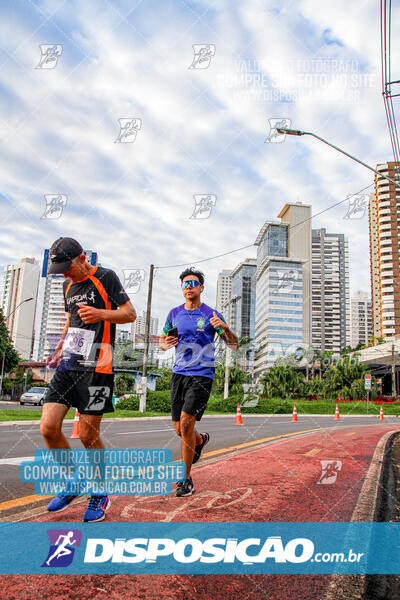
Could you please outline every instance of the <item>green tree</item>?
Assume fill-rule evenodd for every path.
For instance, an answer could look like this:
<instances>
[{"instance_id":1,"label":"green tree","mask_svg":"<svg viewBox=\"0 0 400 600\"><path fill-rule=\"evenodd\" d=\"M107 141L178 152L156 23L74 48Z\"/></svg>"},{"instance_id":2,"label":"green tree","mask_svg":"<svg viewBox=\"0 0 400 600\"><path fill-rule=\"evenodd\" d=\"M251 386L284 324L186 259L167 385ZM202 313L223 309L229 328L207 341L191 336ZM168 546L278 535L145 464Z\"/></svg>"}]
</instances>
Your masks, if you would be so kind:
<instances>
[{"instance_id":1,"label":"green tree","mask_svg":"<svg viewBox=\"0 0 400 600\"><path fill-rule=\"evenodd\" d=\"M345 355L335 362L332 366L325 374L324 380L326 393L332 396L350 397L355 399L359 399L365 396L364 385L364 376L368 369L366 365L362 364L359 360L359 354L354 354L351 356Z\"/></svg>"},{"instance_id":2,"label":"green tree","mask_svg":"<svg viewBox=\"0 0 400 600\"><path fill-rule=\"evenodd\" d=\"M306 378L292 366L287 364L279 364L272 367L262 375L261 382L264 387L264 394L269 397L291 398L295 395L304 393L305 389L304 384Z\"/></svg>"},{"instance_id":3,"label":"green tree","mask_svg":"<svg viewBox=\"0 0 400 600\"><path fill-rule=\"evenodd\" d=\"M115 384L114 388L117 395L122 395L122 394L130 392L134 390L135 380L130 374L126 373L120 373L115 379Z\"/></svg>"},{"instance_id":4,"label":"green tree","mask_svg":"<svg viewBox=\"0 0 400 600\"><path fill-rule=\"evenodd\" d=\"M2 363L4 356L4 374L9 373L16 367L21 359L15 349L7 328L2 310L0 308L0 371Z\"/></svg>"},{"instance_id":5,"label":"green tree","mask_svg":"<svg viewBox=\"0 0 400 600\"><path fill-rule=\"evenodd\" d=\"M114 367L124 368L141 369L143 362L143 350L134 349L131 342L124 342L115 344L113 359Z\"/></svg>"},{"instance_id":6,"label":"green tree","mask_svg":"<svg viewBox=\"0 0 400 600\"><path fill-rule=\"evenodd\" d=\"M169 390L170 388L170 383L172 375L172 370L169 368L164 366L162 367L154 370L157 372L161 374L162 376L161 378L157 377L156 380L156 390Z\"/></svg>"},{"instance_id":7,"label":"green tree","mask_svg":"<svg viewBox=\"0 0 400 600\"><path fill-rule=\"evenodd\" d=\"M246 383L249 381L249 377L247 373L234 365L229 368L229 390L230 394L243 393L242 383ZM221 394L224 392L225 374L225 367L222 365L217 365L215 371L213 392L217 394Z\"/></svg>"}]
</instances>

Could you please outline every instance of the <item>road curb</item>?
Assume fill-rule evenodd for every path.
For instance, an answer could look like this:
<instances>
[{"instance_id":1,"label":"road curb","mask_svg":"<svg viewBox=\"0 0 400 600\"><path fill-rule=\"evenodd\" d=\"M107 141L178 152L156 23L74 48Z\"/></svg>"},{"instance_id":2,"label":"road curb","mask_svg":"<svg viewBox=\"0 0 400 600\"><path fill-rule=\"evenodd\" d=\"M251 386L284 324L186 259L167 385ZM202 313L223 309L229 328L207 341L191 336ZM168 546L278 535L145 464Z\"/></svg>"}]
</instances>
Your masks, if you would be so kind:
<instances>
[{"instance_id":1,"label":"road curb","mask_svg":"<svg viewBox=\"0 0 400 600\"><path fill-rule=\"evenodd\" d=\"M369 468L361 489L357 503L351 518L351 522L371 522L376 518L379 497L379 493L382 487L382 477L388 456L388 449L395 434L399 434L400 430L398 429L386 433L382 436L377 445ZM362 600L366 598L365 593L367 582L367 575L343 574L338 575L333 575L327 591L324 600L343 600L344 598L354 600Z\"/></svg>"}]
</instances>

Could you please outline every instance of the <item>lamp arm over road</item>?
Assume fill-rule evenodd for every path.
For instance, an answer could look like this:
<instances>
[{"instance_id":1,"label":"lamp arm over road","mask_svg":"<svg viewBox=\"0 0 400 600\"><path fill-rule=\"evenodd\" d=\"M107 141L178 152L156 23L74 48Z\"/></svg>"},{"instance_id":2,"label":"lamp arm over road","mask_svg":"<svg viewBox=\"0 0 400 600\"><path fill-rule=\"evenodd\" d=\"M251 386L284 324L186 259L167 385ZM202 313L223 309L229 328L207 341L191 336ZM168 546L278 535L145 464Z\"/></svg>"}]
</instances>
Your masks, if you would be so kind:
<instances>
[{"instance_id":1,"label":"lamp arm over road","mask_svg":"<svg viewBox=\"0 0 400 600\"><path fill-rule=\"evenodd\" d=\"M281 128L277 128L276 131L281 134L294 135L296 136L309 135L321 141L327 145L335 149L341 153L355 161L392 183L397 187L400 188L400 183L388 177L349 153L329 142L323 138L311 132L304 131L291 129Z\"/></svg>"}]
</instances>

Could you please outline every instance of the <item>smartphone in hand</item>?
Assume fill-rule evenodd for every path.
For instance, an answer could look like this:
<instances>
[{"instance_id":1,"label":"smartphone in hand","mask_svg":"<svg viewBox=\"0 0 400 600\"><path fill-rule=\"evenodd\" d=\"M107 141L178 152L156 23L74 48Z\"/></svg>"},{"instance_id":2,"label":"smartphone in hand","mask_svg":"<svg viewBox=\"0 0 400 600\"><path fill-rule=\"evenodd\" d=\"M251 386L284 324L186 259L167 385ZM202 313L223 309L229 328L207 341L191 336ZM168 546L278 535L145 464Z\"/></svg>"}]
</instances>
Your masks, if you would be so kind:
<instances>
[{"instance_id":1,"label":"smartphone in hand","mask_svg":"<svg viewBox=\"0 0 400 600\"><path fill-rule=\"evenodd\" d=\"M176 327L171 329L170 329L167 334L168 336L177 337L178 337L178 331Z\"/></svg>"}]
</instances>

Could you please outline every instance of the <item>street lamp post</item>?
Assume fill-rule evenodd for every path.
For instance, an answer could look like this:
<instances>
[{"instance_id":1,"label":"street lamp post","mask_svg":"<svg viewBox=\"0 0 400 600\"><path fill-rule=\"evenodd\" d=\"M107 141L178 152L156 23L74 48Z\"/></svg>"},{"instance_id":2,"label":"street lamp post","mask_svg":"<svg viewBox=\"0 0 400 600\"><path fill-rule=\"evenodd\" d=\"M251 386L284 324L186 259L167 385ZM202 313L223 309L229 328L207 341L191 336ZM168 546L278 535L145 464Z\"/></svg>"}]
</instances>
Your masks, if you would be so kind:
<instances>
[{"instance_id":1,"label":"street lamp post","mask_svg":"<svg viewBox=\"0 0 400 600\"><path fill-rule=\"evenodd\" d=\"M352 155L340 148L329 142L323 138L311 132L304 131L291 129L281 128L277 128L276 131L281 134L284 134L298 136L309 135L319 140L355 161L392 183L397 187L400 188L400 183L384 175L369 165Z\"/></svg>"},{"instance_id":2,"label":"street lamp post","mask_svg":"<svg viewBox=\"0 0 400 600\"><path fill-rule=\"evenodd\" d=\"M0 398L2 394L2 390L4 375L4 371L5 361L6 349L3 350L2 364L0 380ZM7 328L7 323L10 316L16 312L16 311L21 305L34 299L33 297L26 299L19 303L14 309L14 310L5 317L6 325Z\"/></svg>"}]
</instances>

